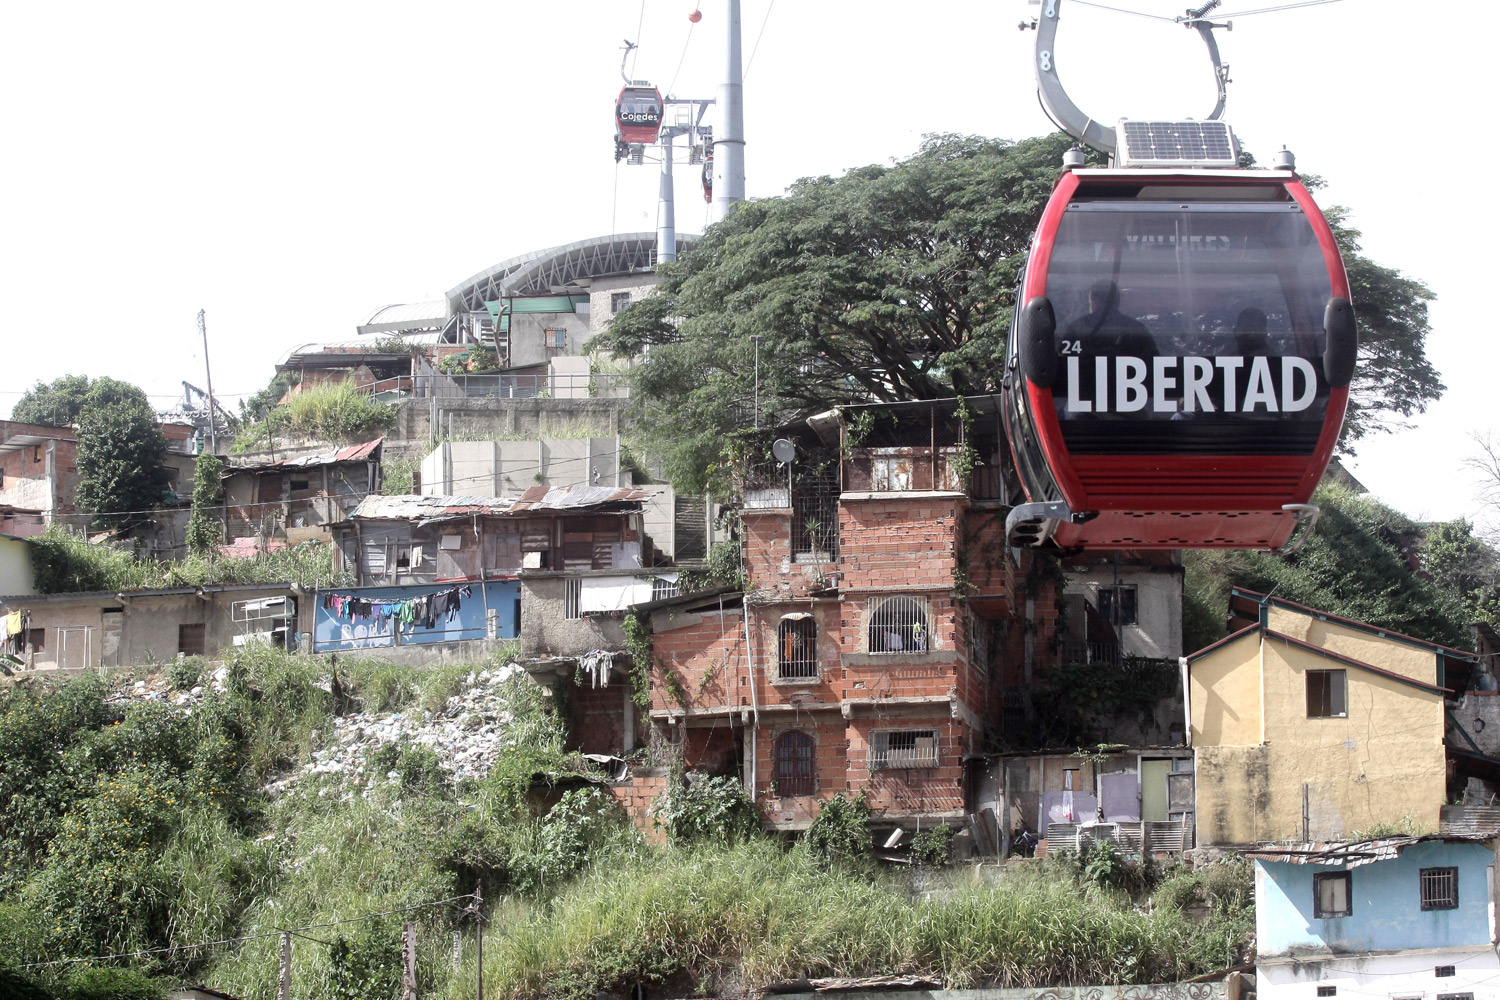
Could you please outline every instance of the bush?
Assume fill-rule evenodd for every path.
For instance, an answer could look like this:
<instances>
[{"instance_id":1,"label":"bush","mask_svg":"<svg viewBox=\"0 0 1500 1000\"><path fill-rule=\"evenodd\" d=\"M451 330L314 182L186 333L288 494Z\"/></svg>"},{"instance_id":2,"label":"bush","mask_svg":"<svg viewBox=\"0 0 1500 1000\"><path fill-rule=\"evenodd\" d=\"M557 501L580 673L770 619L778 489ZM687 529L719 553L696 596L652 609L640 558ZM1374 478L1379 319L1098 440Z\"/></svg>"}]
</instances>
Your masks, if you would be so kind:
<instances>
[{"instance_id":1,"label":"bush","mask_svg":"<svg viewBox=\"0 0 1500 1000\"><path fill-rule=\"evenodd\" d=\"M851 800L841 791L825 802L804 836L804 842L812 856L826 864L850 864L869 860L871 849L871 839L868 826L870 809L862 790Z\"/></svg>"},{"instance_id":2,"label":"bush","mask_svg":"<svg viewBox=\"0 0 1500 1000\"><path fill-rule=\"evenodd\" d=\"M683 844L705 839L724 844L751 835L759 829L757 812L739 780L730 776L692 775L689 780L676 783L663 792L654 805L655 821L666 830L672 843Z\"/></svg>"},{"instance_id":3,"label":"bush","mask_svg":"<svg viewBox=\"0 0 1500 1000\"><path fill-rule=\"evenodd\" d=\"M368 440L393 426L396 416L393 408L377 400L356 385L351 378L340 382L321 384L305 389L268 412L265 418L244 428L235 441L232 451L241 453L271 446L282 436L348 442Z\"/></svg>"},{"instance_id":4,"label":"bush","mask_svg":"<svg viewBox=\"0 0 1500 1000\"><path fill-rule=\"evenodd\" d=\"M918 832L913 838L910 850L911 861L915 864L932 867L940 867L949 864L954 833L953 828L943 825Z\"/></svg>"},{"instance_id":5,"label":"bush","mask_svg":"<svg viewBox=\"0 0 1500 1000\"><path fill-rule=\"evenodd\" d=\"M140 972L128 969L101 968L87 967L79 969L68 976L65 982L65 997L69 1000L162 1000L167 994L166 989Z\"/></svg>"},{"instance_id":6,"label":"bush","mask_svg":"<svg viewBox=\"0 0 1500 1000\"><path fill-rule=\"evenodd\" d=\"M202 675L203 660L198 657L186 657L175 661L168 667L167 674L169 682L174 689L179 691L188 690L197 685Z\"/></svg>"}]
</instances>

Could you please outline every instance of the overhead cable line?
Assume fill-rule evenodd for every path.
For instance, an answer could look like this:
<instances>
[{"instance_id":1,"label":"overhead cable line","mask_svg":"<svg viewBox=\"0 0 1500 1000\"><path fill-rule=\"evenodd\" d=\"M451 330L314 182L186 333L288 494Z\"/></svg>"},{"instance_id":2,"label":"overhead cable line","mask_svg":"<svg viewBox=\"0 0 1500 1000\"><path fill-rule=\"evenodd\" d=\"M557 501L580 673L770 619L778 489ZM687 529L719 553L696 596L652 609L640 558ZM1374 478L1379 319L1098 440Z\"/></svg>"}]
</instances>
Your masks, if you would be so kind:
<instances>
[{"instance_id":1,"label":"overhead cable line","mask_svg":"<svg viewBox=\"0 0 1500 1000\"><path fill-rule=\"evenodd\" d=\"M682 51L679 57L679 61L666 91L667 97L671 96L675 87L675 83L678 77L693 36L693 30L695 23L690 21L688 30L685 39Z\"/></svg>"},{"instance_id":2,"label":"overhead cable line","mask_svg":"<svg viewBox=\"0 0 1500 1000\"><path fill-rule=\"evenodd\" d=\"M742 83L748 77L750 70L754 63L756 53L768 21L771 12L774 7L775 0L770 0L763 18L762 24L757 34L755 42L752 47L752 50L741 78Z\"/></svg>"},{"instance_id":3,"label":"overhead cable line","mask_svg":"<svg viewBox=\"0 0 1500 1000\"><path fill-rule=\"evenodd\" d=\"M646 0L641 0L637 31L635 35L635 43L631 55L630 76L634 79L636 71L636 61L638 57L639 47L642 36Z\"/></svg>"}]
</instances>

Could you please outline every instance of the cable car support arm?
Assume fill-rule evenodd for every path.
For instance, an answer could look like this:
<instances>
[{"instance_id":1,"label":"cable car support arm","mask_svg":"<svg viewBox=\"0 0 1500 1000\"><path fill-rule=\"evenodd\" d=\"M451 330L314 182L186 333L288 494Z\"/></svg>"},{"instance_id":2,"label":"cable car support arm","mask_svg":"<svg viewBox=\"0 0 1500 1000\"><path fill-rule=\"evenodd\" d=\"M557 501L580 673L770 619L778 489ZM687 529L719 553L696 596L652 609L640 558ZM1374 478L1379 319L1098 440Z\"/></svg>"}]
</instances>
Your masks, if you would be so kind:
<instances>
[{"instance_id":1,"label":"cable car support arm","mask_svg":"<svg viewBox=\"0 0 1500 1000\"><path fill-rule=\"evenodd\" d=\"M1084 143L1113 158L1117 145L1116 130L1097 121L1080 110L1068 96L1058 76L1056 52L1056 35L1062 0L1041 0L1042 17L1029 23L1022 21L1021 28L1033 27L1037 30L1034 64L1039 96L1046 111L1063 129ZM1228 68L1222 61L1212 31L1217 27L1233 28L1231 23L1217 24L1206 19L1206 15L1220 4L1221 0L1209 0L1203 6L1177 19L1180 23L1197 31L1207 46L1214 74L1217 97L1215 107L1206 120L1217 120L1222 115L1226 102L1226 86L1229 81Z\"/></svg>"}]
</instances>

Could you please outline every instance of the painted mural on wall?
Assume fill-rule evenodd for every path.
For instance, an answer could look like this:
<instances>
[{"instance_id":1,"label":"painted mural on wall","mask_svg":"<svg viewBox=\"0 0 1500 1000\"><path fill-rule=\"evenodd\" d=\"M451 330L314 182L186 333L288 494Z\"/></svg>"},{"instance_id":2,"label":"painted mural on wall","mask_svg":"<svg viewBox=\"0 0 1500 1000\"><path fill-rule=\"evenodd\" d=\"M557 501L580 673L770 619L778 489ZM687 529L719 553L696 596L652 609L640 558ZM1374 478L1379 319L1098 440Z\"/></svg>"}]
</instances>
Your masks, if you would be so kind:
<instances>
[{"instance_id":1,"label":"painted mural on wall","mask_svg":"<svg viewBox=\"0 0 1500 1000\"><path fill-rule=\"evenodd\" d=\"M517 638L520 627L520 587L516 581L493 581L483 584L477 582L395 587L346 588L318 593L314 605L314 650L319 652L390 646L451 641L486 638L488 610L497 611L499 638Z\"/></svg>"}]
</instances>

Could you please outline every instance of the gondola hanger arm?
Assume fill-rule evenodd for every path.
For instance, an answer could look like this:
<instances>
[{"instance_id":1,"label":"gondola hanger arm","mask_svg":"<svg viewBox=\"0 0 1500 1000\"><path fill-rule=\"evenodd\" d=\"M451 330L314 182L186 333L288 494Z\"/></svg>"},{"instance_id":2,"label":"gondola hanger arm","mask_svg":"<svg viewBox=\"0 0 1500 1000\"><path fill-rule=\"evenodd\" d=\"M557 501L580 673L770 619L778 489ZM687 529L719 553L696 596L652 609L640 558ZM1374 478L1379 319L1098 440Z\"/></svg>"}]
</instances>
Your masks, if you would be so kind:
<instances>
[{"instance_id":1,"label":"gondola hanger arm","mask_svg":"<svg viewBox=\"0 0 1500 1000\"><path fill-rule=\"evenodd\" d=\"M1114 128L1102 124L1080 110L1068 96L1058 75L1056 51L1056 33L1063 0L1039 0L1041 15L1029 23L1021 22L1020 28L1034 27L1037 32L1034 63L1039 95L1045 109L1062 128L1080 141L1113 158L1118 142ZM1232 28L1232 23L1216 24L1207 20L1206 15L1220 4L1221 0L1210 0L1201 7L1190 11L1175 21L1197 31L1208 48L1216 85L1217 101L1207 120L1216 120L1222 115L1226 102L1226 86L1229 81L1228 67L1223 64L1212 31L1217 28Z\"/></svg>"}]
</instances>

